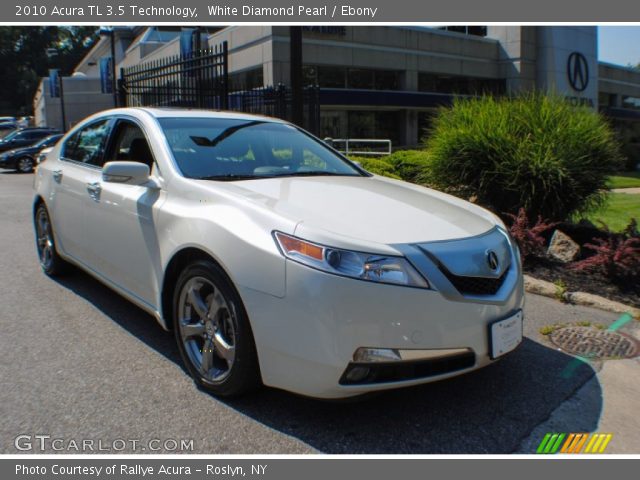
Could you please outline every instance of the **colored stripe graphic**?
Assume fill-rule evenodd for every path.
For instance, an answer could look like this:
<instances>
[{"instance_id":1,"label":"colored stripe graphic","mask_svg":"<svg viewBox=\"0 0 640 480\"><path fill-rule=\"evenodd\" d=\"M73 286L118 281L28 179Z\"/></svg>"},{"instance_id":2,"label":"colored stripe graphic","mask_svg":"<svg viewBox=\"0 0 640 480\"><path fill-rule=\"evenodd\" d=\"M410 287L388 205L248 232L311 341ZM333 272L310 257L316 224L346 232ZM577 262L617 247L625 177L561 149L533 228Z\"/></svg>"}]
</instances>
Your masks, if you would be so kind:
<instances>
[{"instance_id":1,"label":"colored stripe graphic","mask_svg":"<svg viewBox=\"0 0 640 480\"><path fill-rule=\"evenodd\" d=\"M589 434L585 433L584 433L579 441L575 446L574 450L570 453L576 453L576 454L581 452L581 450L589 437Z\"/></svg>"},{"instance_id":2,"label":"colored stripe graphic","mask_svg":"<svg viewBox=\"0 0 640 480\"><path fill-rule=\"evenodd\" d=\"M537 450L537 453L542 454L555 454L558 450L562 444L563 439L566 437L566 433L547 433L544 437Z\"/></svg>"},{"instance_id":3,"label":"colored stripe graphic","mask_svg":"<svg viewBox=\"0 0 640 480\"><path fill-rule=\"evenodd\" d=\"M596 433L592 434L586 433L546 433L536 451L539 454L554 454L559 452L563 454L575 454L584 453L599 454L603 453L611 440L613 435L604 433Z\"/></svg>"}]
</instances>

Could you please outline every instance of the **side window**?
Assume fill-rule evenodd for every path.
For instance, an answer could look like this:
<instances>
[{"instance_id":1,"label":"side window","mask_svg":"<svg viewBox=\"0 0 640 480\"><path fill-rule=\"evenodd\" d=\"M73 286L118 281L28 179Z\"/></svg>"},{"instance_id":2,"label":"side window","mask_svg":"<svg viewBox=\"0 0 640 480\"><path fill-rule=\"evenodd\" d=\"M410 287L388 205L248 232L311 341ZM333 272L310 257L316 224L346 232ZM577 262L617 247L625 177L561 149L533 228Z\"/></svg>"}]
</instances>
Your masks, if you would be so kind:
<instances>
[{"instance_id":1,"label":"side window","mask_svg":"<svg viewBox=\"0 0 640 480\"><path fill-rule=\"evenodd\" d=\"M135 161L148 165L150 170L153 168L154 159L150 147L142 130L135 124L125 120L120 120L117 125L113 137L113 142L107 157L107 161Z\"/></svg>"},{"instance_id":2,"label":"side window","mask_svg":"<svg viewBox=\"0 0 640 480\"><path fill-rule=\"evenodd\" d=\"M83 128L71 136L64 144L62 156L67 159L96 166L101 166L105 140L108 133L109 120L105 119L93 123Z\"/></svg>"}]
</instances>

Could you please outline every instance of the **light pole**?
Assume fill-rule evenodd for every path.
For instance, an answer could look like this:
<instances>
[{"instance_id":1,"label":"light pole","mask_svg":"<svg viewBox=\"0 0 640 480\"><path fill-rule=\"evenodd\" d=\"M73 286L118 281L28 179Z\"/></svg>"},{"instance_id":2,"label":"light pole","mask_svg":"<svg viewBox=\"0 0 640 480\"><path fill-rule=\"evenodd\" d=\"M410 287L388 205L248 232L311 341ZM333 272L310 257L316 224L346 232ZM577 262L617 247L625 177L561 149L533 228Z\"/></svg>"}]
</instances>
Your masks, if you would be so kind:
<instances>
[{"instance_id":1,"label":"light pole","mask_svg":"<svg viewBox=\"0 0 640 480\"><path fill-rule=\"evenodd\" d=\"M292 122L303 128L304 118L303 75L302 74L303 63L302 56L302 27L298 26L290 26L290 79L292 95Z\"/></svg>"},{"instance_id":2,"label":"light pole","mask_svg":"<svg viewBox=\"0 0 640 480\"><path fill-rule=\"evenodd\" d=\"M115 27L101 27L99 33L101 35L107 35L110 37L110 41L111 63L110 67L111 73L111 85L113 97L114 107L118 107L118 95L116 83L116 76L115 53Z\"/></svg>"},{"instance_id":3,"label":"light pole","mask_svg":"<svg viewBox=\"0 0 640 480\"><path fill-rule=\"evenodd\" d=\"M58 84L58 89L60 101L61 116L62 126L62 132L66 132L66 116L64 100L64 96L63 79L61 69L57 69L56 80ZM57 49L53 48L47 48L46 53L47 57L51 65L54 65L52 59L58 56L59 53ZM48 79L51 83L51 74Z\"/></svg>"}]
</instances>

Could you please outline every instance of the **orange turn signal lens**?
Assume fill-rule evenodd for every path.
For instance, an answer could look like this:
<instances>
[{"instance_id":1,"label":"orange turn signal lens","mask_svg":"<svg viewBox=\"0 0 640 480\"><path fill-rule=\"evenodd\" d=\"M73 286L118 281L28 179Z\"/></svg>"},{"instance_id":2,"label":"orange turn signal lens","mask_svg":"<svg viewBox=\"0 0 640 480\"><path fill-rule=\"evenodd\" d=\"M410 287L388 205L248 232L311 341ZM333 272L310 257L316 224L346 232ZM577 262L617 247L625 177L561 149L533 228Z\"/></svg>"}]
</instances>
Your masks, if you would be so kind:
<instances>
[{"instance_id":1,"label":"orange turn signal lens","mask_svg":"<svg viewBox=\"0 0 640 480\"><path fill-rule=\"evenodd\" d=\"M279 242L283 249L285 249L287 254L296 253L321 261L324 259L323 254L324 249L320 246L303 241L297 238L293 237L277 232L276 235Z\"/></svg>"}]
</instances>

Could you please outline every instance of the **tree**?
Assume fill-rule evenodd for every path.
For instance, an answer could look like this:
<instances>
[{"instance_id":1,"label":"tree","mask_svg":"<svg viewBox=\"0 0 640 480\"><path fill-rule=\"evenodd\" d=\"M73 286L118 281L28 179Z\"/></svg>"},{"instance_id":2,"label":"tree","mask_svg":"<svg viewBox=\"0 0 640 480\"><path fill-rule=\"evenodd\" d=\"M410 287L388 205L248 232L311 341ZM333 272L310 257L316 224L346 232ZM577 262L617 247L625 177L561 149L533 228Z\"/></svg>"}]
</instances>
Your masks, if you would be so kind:
<instances>
[{"instance_id":1,"label":"tree","mask_svg":"<svg viewBox=\"0 0 640 480\"><path fill-rule=\"evenodd\" d=\"M66 27L46 26L27 27L0 27L0 76L3 80L4 87L0 92L0 115L5 116L31 115L32 111L32 100L38 86L39 79L48 75L49 68L60 68L62 75L68 75L91 47L98 38L97 28L90 26L72 26ZM52 65L45 53L48 48L54 48L59 52Z\"/></svg>"}]
</instances>

